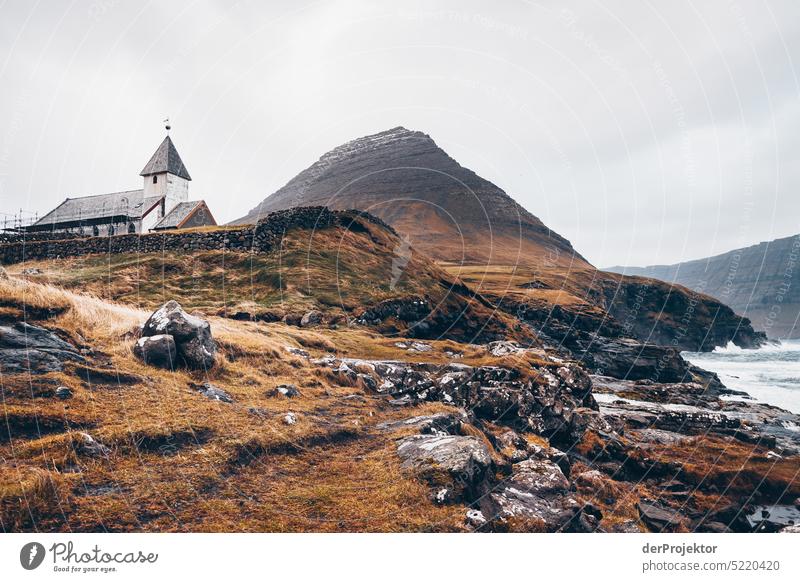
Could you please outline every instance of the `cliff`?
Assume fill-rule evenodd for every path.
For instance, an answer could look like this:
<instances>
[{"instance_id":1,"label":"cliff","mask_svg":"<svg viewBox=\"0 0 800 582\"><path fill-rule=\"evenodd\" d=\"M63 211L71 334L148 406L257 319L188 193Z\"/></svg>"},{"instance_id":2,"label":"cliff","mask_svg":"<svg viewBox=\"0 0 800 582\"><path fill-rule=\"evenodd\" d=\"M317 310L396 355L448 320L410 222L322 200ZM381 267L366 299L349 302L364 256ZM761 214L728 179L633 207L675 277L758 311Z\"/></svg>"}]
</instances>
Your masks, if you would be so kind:
<instances>
[{"instance_id":1,"label":"cliff","mask_svg":"<svg viewBox=\"0 0 800 582\"><path fill-rule=\"evenodd\" d=\"M755 328L764 331L772 338L800 338L800 265L800 234L738 249L712 257L670 265L659 265L644 267L613 267L607 270L630 275L639 275L682 285L709 295L728 305L738 313L751 319Z\"/></svg>"}]
</instances>

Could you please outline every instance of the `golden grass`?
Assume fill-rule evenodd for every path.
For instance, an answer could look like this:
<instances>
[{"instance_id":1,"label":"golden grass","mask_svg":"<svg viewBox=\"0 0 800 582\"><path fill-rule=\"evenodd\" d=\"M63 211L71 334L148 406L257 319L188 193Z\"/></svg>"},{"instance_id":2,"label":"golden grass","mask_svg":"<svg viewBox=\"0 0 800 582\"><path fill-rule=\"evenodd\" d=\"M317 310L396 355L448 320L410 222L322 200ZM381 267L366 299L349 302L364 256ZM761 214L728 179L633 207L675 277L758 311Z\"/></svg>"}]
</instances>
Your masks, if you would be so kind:
<instances>
[{"instance_id":1,"label":"golden grass","mask_svg":"<svg viewBox=\"0 0 800 582\"><path fill-rule=\"evenodd\" d=\"M83 381L68 368L63 372L37 376L3 375L0 381L4 398L3 419L11 428L12 438L0 441L3 476L0 492L0 520L5 531L40 529L47 531L296 531L371 530L380 531L457 530L462 528L463 508L434 506L425 488L413 476L400 471L393 438L374 427L377 423L409 414L387 407L383 399L365 393L359 388L339 384L336 377L285 351L285 346L305 347L317 355L340 350L343 337L353 344L386 341L370 333L345 329L321 332L274 324L261 324L211 317L212 330L221 347L219 364L206 373L183 370L172 372L146 366L131 355L132 332L150 313L53 286L11 278L0 282L0 296L11 309L60 306L56 315L31 322L51 328L95 350L90 366L118 371L139 382ZM189 386L209 380L235 398L233 405L210 401ZM108 457L90 457L81 450L84 431L111 450ZM275 385L292 382L300 387L301 396L291 399L271 394ZM75 397L65 401L53 399L51 386L70 385ZM296 414L298 423L287 427L282 418L289 410ZM413 411L441 410L441 404ZM357 392L361 399L343 399ZM32 390L31 382L44 388Z\"/></svg>"}]
</instances>

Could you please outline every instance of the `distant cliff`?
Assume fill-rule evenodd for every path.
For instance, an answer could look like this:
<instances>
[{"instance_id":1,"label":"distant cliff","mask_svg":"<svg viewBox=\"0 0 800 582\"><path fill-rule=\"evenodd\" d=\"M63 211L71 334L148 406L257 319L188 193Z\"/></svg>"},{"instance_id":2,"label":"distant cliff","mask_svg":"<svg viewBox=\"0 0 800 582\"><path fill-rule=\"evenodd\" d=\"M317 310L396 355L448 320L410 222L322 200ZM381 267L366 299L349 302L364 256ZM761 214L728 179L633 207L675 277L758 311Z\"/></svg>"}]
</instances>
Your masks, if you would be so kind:
<instances>
[{"instance_id":1,"label":"distant cliff","mask_svg":"<svg viewBox=\"0 0 800 582\"><path fill-rule=\"evenodd\" d=\"M728 305L739 314L750 318L755 329L765 331L770 338L791 339L800 338L800 249L800 234L735 250L717 256L677 264L642 267L612 267L606 270L619 273L649 277L680 284L714 297Z\"/></svg>"}]
</instances>

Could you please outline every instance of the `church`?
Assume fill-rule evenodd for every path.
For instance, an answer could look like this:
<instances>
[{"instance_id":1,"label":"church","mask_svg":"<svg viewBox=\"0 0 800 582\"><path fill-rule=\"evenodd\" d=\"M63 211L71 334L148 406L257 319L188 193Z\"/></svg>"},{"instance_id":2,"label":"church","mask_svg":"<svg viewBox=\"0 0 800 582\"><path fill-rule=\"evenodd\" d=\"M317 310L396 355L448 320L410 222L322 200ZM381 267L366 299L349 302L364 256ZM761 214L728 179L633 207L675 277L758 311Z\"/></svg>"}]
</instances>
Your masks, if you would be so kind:
<instances>
[{"instance_id":1,"label":"church","mask_svg":"<svg viewBox=\"0 0 800 582\"><path fill-rule=\"evenodd\" d=\"M168 134L139 174L143 180L143 189L70 198L65 199L61 204L32 224L21 229L27 232L64 232L98 236L140 233L214 225L216 222L204 200L189 201L189 183L192 179Z\"/></svg>"}]
</instances>

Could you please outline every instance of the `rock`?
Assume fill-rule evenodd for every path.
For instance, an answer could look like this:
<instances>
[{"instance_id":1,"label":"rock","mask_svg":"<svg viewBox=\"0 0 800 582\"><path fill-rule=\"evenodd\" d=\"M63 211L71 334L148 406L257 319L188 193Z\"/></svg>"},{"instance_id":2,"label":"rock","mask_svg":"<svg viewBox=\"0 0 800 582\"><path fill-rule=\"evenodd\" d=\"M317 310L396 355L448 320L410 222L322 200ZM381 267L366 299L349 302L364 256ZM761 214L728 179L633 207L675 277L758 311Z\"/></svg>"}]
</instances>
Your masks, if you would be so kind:
<instances>
[{"instance_id":1,"label":"rock","mask_svg":"<svg viewBox=\"0 0 800 582\"><path fill-rule=\"evenodd\" d=\"M42 270L41 270L37 268L26 268L21 271L22 276L33 276L42 274Z\"/></svg>"},{"instance_id":2,"label":"rock","mask_svg":"<svg viewBox=\"0 0 800 582\"><path fill-rule=\"evenodd\" d=\"M486 525L487 521L483 514L480 510L468 509L466 512L466 523L474 529L478 529L485 525Z\"/></svg>"},{"instance_id":3,"label":"rock","mask_svg":"<svg viewBox=\"0 0 800 582\"><path fill-rule=\"evenodd\" d=\"M203 384L190 384L190 386L197 390L208 399L228 403L232 403L234 400L227 392L216 386L208 382L204 382Z\"/></svg>"},{"instance_id":4,"label":"rock","mask_svg":"<svg viewBox=\"0 0 800 582\"><path fill-rule=\"evenodd\" d=\"M173 337L177 352L178 360L190 368L199 369L207 369L213 366L215 362L216 344L213 340L209 322L197 316L187 314L176 301L172 300L166 303L151 315L142 328L142 337L149 337L166 334Z\"/></svg>"},{"instance_id":5,"label":"rock","mask_svg":"<svg viewBox=\"0 0 800 582\"><path fill-rule=\"evenodd\" d=\"M689 364L680 356L680 351L628 338L608 338L599 336L585 342L585 347L588 351L587 363L591 369L601 371L605 375L629 380L646 379L662 382L681 382L689 376Z\"/></svg>"},{"instance_id":6,"label":"rock","mask_svg":"<svg viewBox=\"0 0 800 582\"><path fill-rule=\"evenodd\" d=\"M173 336L165 334L157 335L139 338L134 345L133 350L134 355L147 364L167 369L173 369L176 361L177 353L175 342Z\"/></svg>"},{"instance_id":7,"label":"rock","mask_svg":"<svg viewBox=\"0 0 800 582\"><path fill-rule=\"evenodd\" d=\"M596 518L584 516L581 505L570 492L570 484L563 472L555 463L547 460L530 459L514 465L511 477L494 487L491 494L481 500L483 513L493 522L504 523L527 530L554 531L590 531L597 527Z\"/></svg>"},{"instance_id":8,"label":"rock","mask_svg":"<svg viewBox=\"0 0 800 582\"><path fill-rule=\"evenodd\" d=\"M284 424L288 425L292 425L296 424L297 420L297 419L296 415L292 412L288 412L283 418L283 420Z\"/></svg>"},{"instance_id":9,"label":"rock","mask_svg":"<svg viewBox=\"0 0 800 582\"><path fill-rule=\"evenodd\" d=\"M322 321L323 315L321 311L313 310L308 312L303 315L300 321L300 327L307 327L319 325Z\"/></svg>"},{"instance_id":10,"label":"rock","mask_svg":"<svg viewBox=\"0 0 800 582\"><path fill-rule=\"evenodd\" d=\"M430 352L433 348L431 344L417 341L413 341L408 349L408 350L422 353L426 352Z\"/></svg>"},{"instance_id":11,"label":"rock","mask_svg":"<svg viewBox=\"0 0 800 582\"><path fill-rule=\"evenodd\" d=\"M85 362L85 358L81 355L76 347L60 338L52 332L44 328L22 322L17 322L10 326L0 326L0 372L5 374L22 373L34 373L38 374L62 371L64 362L68 361Z\"/></svg>"},{"instance_id":12,"label":"rock","mask_svg":"<svg viewBox=\"0 0 800 582\"><path fill-rule=\"evenodd\" d=\"M64 386L59 386L54 393L56 397L63 400L71 398L73 394L72 390L68 387Z\"/></svg>"},{"instance_id":13,"label":"rock","mask_svg":"<svg viewBox=\"0 0 800 582\"><path fill-rule=\"evenodd\" d=\"M78 451L79 452L88 456L95 457L107 457L110 453L110 449L97 441L90 435L81 431L78 435L81 441L77 447Z\"/></svg>"},{"instance_id":14,"label":"rock","mask_svg":"<svg viewBox=\"0 0 800 582\"><path fill-rule=\"evenodd\" d=\"M441 364L420 362L410 363L397 361L340 359L331 356L311 362L334 369L341 381L354 385L359 382L363 387L391 396L390 405L410 405L425 401L438 401L460 407L469 407L477 418L512 426L518 429L526 428L551 439L567 441L576 441L589 423L580 421L587 408L597 406L591 395L592 385L586 373L575 364L566 365L557 375L544 367L536 370L542 381L525 378L517 368L494 366L474 367L458 363ZM356 373L353 368L363 371Z\"/></svg>"},{"instance_id":15,"label":"rock","mask_svg":"<svg viewBox=\"0 0 800 582\"><path fill-rule=\"evenodd\" d=\"M299 396L300 392L296 386L292 384L282 384L275 387L270 393L271 396L281 395L289 398L293 398Z\"/></svg>"},{"instance_id":16,"label":"rock","mask_svg":"<svg viewBox=\"0 0 800 582\"><path fill-rule=\"evenodd\" d=\"M310 357L310 353L305 350L291 346L285 346L286 351L291 354L307 359Z\"/></svg>"},{"instance_id":17,"label":"rock","mask_svg":"<svg viewBox=\"0 0 800 582\"><path fill-rule=\"evenodd\" d=\"M466 417L466 413L458 414L437 413L433 415L411 417L400 421L388 422L378 424L376 427L382 430L395 431L412 428L417 430L421 434L448 435L458 435L462 420Z\"/></svg>"},{"instance_id":18,"label":"rock","mask_svg":"<svg viewBox=\"0 0 800 582\"><path fill-rule=\"evenodd\" d=\"M5 268L1 266L0 267L0 280L9 280L9 277L7 272Z\"/></svg>"},{"instance_id":19,"label":"rock","mask_svg":"<svg viewBox=\"0 0 800 582\"><path fill-rule=\"evenodd\" d=\"M177 345L178 353L182 360L189 368L207 370L214 366L216 359L216 344L211 337L209 328L208 335L199 336Z\"/></svg>"},{"instance_id":20,"label":"rock","mask_svg":"<svg viewBox=\"0 0 800 582\"><path fill-rule=\"evenodd\" d=\"M674 531L683 523L682 516L676 511L670 508L660 506L650 502L640 501L637 505L641 520L647 525L650 530L655 532Z\"/></svg>"},{"instance_id":21,"label":"rock","mask_svg":"<svg viewBox=\"0 0 800 582\"><path fill-rule=\"evenodd\" d=\"M475 437L467 436L435 435L415 435L401 439L396 450L402 461L401 466L414 472L438 491L445 488L451 491L447 501L458 501L471 498L477 494L485 480L492 464L491 455L485 444Z\"/></svg>"},{"instance_id":22,"label":"rock","mask_svg":"<svg viewBox=\"0 0 800 582\"><path fill-rule=\"evenodd\" d=\"M511 463L517 463L528 459L530 455L528 444L519 434L512 430L507 430L497 437L496 445L504 457Z\"/></svg>"},{"instance_id":23,"label":"rock","mask_svg":"<svg viewBox=\"0 0 800 582\"><path fill-rule=\"evenodd\" d=\"M487 344L486 348L489 353L494 356L499 357L510 355L515 355L526 351L515 342L507 341L496 341Z\"/></svg>"}]
</instances>

